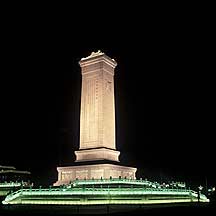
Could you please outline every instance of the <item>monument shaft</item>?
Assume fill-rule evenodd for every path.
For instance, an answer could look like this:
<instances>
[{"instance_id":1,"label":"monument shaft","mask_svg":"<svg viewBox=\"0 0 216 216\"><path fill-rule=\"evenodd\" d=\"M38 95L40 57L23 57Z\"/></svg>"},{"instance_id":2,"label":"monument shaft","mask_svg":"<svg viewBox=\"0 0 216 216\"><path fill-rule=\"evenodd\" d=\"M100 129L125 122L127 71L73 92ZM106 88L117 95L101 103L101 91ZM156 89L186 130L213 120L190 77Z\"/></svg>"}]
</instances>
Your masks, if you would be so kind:
<instances>
[{"instance_id":1,"label":"monument shaft","mask_svg":"<svg viewBox=\"0 0 216 216\"><path fill-rule=\"evenodd\" d=\"M80 132L80 149L85 149L103 147L115 149L115 118L114 95L114 84L113 79L114 73L114 69L116 65L115 61L110 59L102 54L91 58L91 60L87 59L80 60L80 65L82 69L82 81L81 104L81 109Z\"/></svg>"},{"instance_id":2,"label":"monument shaft","mask_svg":"<svg viewBox=\"0 0 216 216\"><path fill-rule=\"evenodd\" d=\"M80 122L80 150L75 152L76 156L76 161L103 160L108 160L119 161L118 158L120 153L116 151L115 138L115 111L114 88L114 70L117 64L114 60L110 58L103 53L102 52L93 53L86 58L82 58L80 62L82 77L81 105Z\"/></svg>"}]
</instances>

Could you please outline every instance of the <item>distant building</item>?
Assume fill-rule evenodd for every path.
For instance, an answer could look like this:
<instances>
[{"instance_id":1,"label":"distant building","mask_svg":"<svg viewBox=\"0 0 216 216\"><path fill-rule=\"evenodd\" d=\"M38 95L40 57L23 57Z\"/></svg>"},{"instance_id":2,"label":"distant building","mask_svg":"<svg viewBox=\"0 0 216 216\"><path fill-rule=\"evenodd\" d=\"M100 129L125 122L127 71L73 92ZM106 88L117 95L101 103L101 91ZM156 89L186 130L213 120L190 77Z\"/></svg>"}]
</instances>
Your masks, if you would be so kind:
<instances>
[{"instance_id":1,"label":"distant building","mask_svg":"<svg viewBox=\"0 0 216 216\"><path fill-rule=\"evenodd\" d=\"M14 167L12 166L1 166L0 164L0 183L11 182L29 182L30 180L30 174L32 174L28 171L24 171L18 170Z\"/></svg>"},{"instance_id":2,"label":"distant building","mask_svg":"<svg viewBox=\"0 0 216 216\"><path fill-rule=\"evenodd\" d=\"M23 187L27 187L31 186L30 175L31 173L28 171L21 171L12 166L1 166L0 164L0 197L4 197L8 194L14 191Z\"/></svg>"}]
</instances>

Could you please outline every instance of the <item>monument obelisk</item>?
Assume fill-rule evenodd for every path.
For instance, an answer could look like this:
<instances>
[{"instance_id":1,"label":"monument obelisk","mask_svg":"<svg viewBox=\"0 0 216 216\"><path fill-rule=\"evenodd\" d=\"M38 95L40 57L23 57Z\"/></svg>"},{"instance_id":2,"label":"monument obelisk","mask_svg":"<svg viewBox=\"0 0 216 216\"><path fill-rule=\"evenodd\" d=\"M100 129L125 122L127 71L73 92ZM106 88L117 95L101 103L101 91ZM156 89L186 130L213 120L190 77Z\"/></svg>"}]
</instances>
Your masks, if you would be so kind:
<instances>
[{"instance_id":1,"label":"monument obelisk","mask_svg":"<svg viewBox=\"0 0 216 216\"><path fill-rule=\"evenodd\" d=\"M115 137L115 109L114 86L114 70L117 65L116 61L100 51L96 52L92 52L90 56L81 59L79 63L81 67L82 79L81 101L80 122L80 147L78 151L75 151L76 159L76 163L74 166L64 167L57 167L58 175L58 181L53 185L59 185L66 184L76 179L83 179L115 178L119 178L119 177L135 179L136 168L118 165L120 152L116 150Z\"/></svg>"}]
</instances>

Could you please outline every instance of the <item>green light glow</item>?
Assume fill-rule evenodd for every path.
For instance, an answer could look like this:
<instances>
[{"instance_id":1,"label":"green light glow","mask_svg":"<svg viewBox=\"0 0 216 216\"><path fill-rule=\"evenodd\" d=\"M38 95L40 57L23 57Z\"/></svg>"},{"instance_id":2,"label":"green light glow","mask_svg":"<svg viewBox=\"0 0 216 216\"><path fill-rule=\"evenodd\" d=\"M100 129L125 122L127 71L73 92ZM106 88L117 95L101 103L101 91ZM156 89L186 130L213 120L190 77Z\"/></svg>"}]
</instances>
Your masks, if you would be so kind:
<instances>
[{"instance_id":1,"label":"green light glow","mask_svg":"<svg viewBox=\"0 0 216 216\"><path fill-rule=\"evenodd\" d=\"M3 202L3 204L39 204L72 205L82 205L105 204L142 204L165 203L188 202L197 202L198 196L196 192L191 190L183 189L160 188L156 188L157 182L155 183L149 181L143 180L117 179L100 179L96 180L77 180L73 182L69 185L56 188L40 189L31 189L33 188L25 189L21 189L7 196ZM207 202L209 201L202 193L200 197L200 202Z\"/></svg>"},{"instance_id":2,"label":"green light glow","mask_svg":"<svg viewBox=\"0 0 216 216\"><path fill-rule=\"evenodd\" d=\"M153 183L149 181L145 180L141 180L127 179L97 179L93 180L77 180L72 183L76 186L81 185L90 185L101 184L99 185L108 184L131 184L136 185L151 186Z\"/></svg>"},{"instance_id":3,"label":"green light glow","mask_svg":"<svg viewBox=\"0 0 216 216\"><path fill-rule=\"evenodd\" d=\"M21 183L11 182L12 183L7 182L5 183L0 183L0 188L11 187L20 187L21 185Z\"/></svg>"},{"instance_id":4,"label":"green light glow","mask_svg":"<svg viewBox=\"0 0 216 216\"><path fill-rule=\"evenodd\" d=\"M153 200L112 200L113 199L107 200L83 200L85 201L79 200L81 201L63 200L47 199L41 200L28 200L24 199L17 202L13 202L9 204L33 204L57 205L92 205L111 204L151 204L168 203L191 202L191 200L189 199L175 199L169 200L171 199ZM8 204L4 201L3 200L3 204Z\"/></svg>"},{"instance_id":5,"label":"green light glow","mask_svg":"<svg viewBox=\"0 0 216 216\"><path fill-rule=\"evenodd\" d=\"M73 205L78 205L101 204L131 204L162 203L185 202L196 202L198 198L197 193L191 190L181 189L167 189L145 188L134 188L128 187L130 188L60 188L38 189L21 189L7 196L3 202L3 204L50 204ZM199 201L206 202L210 201L202 194Z\"/></svg>"}]
</instances>

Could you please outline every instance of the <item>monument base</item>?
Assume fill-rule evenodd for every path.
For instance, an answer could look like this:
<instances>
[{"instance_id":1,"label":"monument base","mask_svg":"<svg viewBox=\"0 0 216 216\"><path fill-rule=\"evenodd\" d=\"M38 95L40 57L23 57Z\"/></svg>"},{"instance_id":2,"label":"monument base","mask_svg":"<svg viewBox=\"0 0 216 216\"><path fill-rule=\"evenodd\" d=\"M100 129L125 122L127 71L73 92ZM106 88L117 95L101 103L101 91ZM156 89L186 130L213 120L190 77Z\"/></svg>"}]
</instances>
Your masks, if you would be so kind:
<instances>
[{"instance_id":1,"label":"monument base","mask_svg":"<svg viewBox=\"0 0 216 216\"><path fill-rule=\"evenodd\" d=\"M112 149L102 148L96 148L92 149L81 149L77 151L75 151L76 158L77 158L75 162L89 161L102 160L108 160L115 161L119 162L119 156L120 152Z\"/></svg>"},{"instance_id":2,"label":"monument base","mask_svg":"<svg viewBox=\"0 0 216 216\"><path fill-rule=\"evenodd\" d=\"M105 179L109 179L110 177L115 178L119 178L121 175L121 178L136 179L135 175L137 168L130 167L117 165L113 164L97 164L95 165L81 165L77 166L59 167L57 168L58 174L58 181L54 183L54 186L60 186L58 185L68 184L72 181L78 179L101 179L101 178Z\"/></svg>"}]
</instances>

